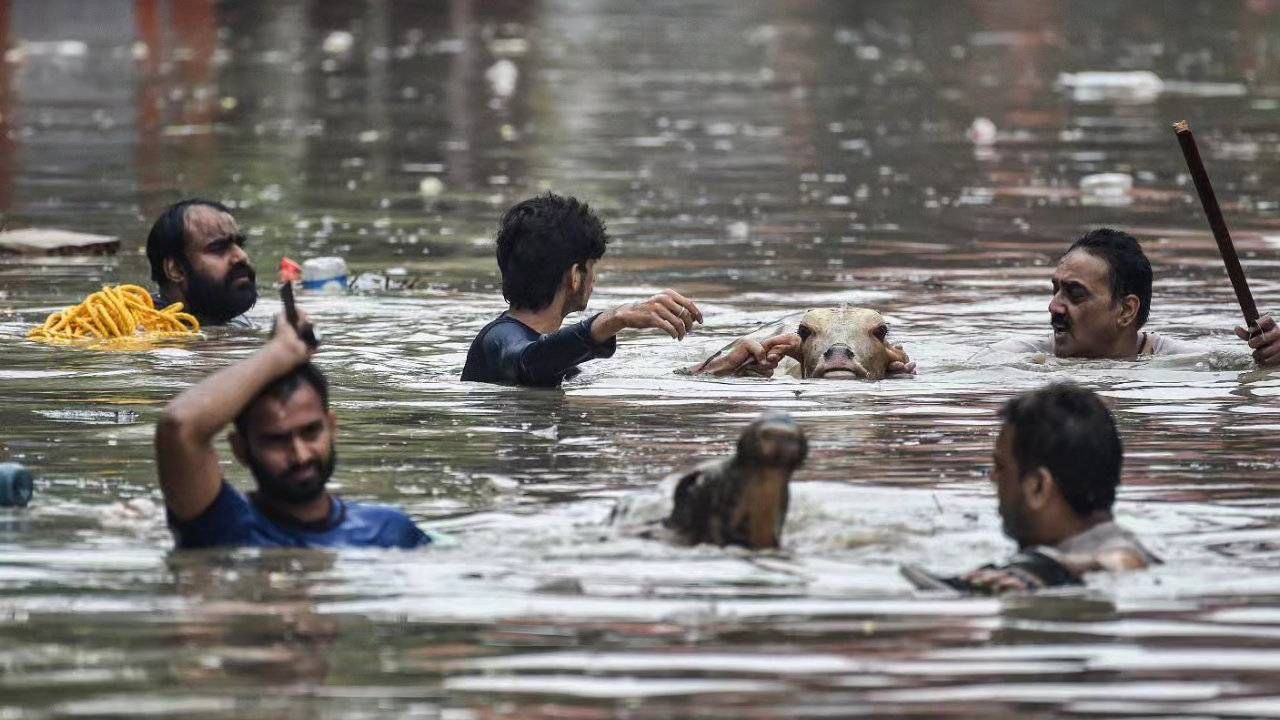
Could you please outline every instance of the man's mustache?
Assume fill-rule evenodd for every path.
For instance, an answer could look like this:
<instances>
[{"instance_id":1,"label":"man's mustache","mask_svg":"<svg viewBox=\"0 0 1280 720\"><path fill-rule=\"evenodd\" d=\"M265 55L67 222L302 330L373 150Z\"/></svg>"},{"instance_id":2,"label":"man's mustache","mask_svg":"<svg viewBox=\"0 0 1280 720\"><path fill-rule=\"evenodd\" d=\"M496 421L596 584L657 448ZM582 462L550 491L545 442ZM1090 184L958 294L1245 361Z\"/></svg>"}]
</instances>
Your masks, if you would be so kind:
<instances>
[{"instance_id":1,"label":"man's mustache","mask_svg":"<svg viewBox=\"0 0 1280 720\"><path fill-rule=\"evenodd\" d=\"M1069 330L1070 326L1070 321L1068 317L1064 315L1051 315L1051 325L1054 330L1063 331Z\"/></svg>"},{"instance_id":2,"label":"man's mustache","mask_svg":"<svg viewBox=\"0 0 1280 720\"><path fill-rule=\"evenodd\" d=\"M242 265L234 268L228 272L226 283L230 285L243 278L247 278L252 282L256 282L256 274L253 268L247 265Z\"/></svg>"},{"instance_id":3,"label":"man's mustache","mask_svg":"<svg viewBox=\"0 0 1280 720\"><path fill-rule=\"evenodd\" d=\"M314 477L319 477L321 474L321 465L319 461L311 461L306 463L292 466L279 476L284 479L293 480L303 476Z\"/></svg>"}]
</instances>

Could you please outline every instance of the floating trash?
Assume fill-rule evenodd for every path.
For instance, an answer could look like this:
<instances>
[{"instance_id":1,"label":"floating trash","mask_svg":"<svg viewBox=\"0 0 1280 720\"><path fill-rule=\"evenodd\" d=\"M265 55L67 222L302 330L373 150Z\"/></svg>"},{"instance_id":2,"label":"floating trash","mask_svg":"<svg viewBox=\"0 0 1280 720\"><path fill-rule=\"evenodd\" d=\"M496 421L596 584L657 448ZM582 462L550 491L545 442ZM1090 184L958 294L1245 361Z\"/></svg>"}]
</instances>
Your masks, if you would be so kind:
<instances>
[{"instance_id":1,"label":"floating trash","mask_svg":"<svg viewBox=\"0 0 1280 720\"><path fill-rule=\"evenodd\" d=\"M419 184L419 193L425 198L435 198L441 195L445 189L445 184L438 178L433 176L429 176L422 179Z\"/></svg>"},{"instance_id":2,"label":"floating trash","mask_svg":"<svg viewBox=\"0 0 1280 720\"><path fill-rule=\"evenodd\" d=\"M493 94L499 97L510 97L515 91L518 79L519 71L515 63L508 59L503 58L496 62L486 70L485 75L486 79L490 84Z\"/></svg>"},{"instance_id":3,"label":"floating trash","mask_svg":"<svg viewBox=\"0 0 1280 720\"><path fill-rule=\"evenodd\" d=\"M0 463L0 507L25 507L29 502L33 493L33 481L31 472L21 464L15 463Z\"/></svg>"},{"instance_id":4,"label":"floating trash","mask_svg":"<svg viewBox=\"0 0 1280 720\"><path fill-rule=\"evenodd\" d=\"M1101 173L1086 176L1080 179L1081 202L1086 205L1121 206L1131 204L1132 200L1133 178L1128 173Z\"/></svg>"},{"instance_id":5,"label":"floating trash","mask_svg":"<svg viewBox=\"0 0 1280 720\"><path fill-rule=\"evenodd\" d=\"M354 37L351 32L343 31L333 31L326 36L322 44L323 51L328 54L335 55L348 53L354 45Z\"/></svg>"},{"instance_id":6,"label":"floating trash","mask_svg":"<svg viewBox=\"0 0 1280 720\"><path fill-rule=\"evenodd\" d=\"M137 422L139 416L136 411L125 409L60 409L58 410L35 410L37 414L49 419L68 422L91 424L131 424Z\"/></svg>"},{"instance_id":7,"label":"floating trash","mask_svg":"<svg viewBox=\"0 0 1280 720\"><path fill-rule=\"evenodd\" d=\"M302 267L302 286L305 290L324 292L339 292L347 290L348 270L344 259L340 257L328 256L304 260Z\"/></svg>"},{"instance_id":8,"label":"floating trash","mask_svg":"<svg viewBox=\"0 0 1280 720\"><path fill-rule=\"evenodd\" d=\"M52 255L95 254L114 254L119 248L119 239L115 237L49 228L27 228L0 232L0 253Z\"/></svg>"},{"instance_id":9,"label":"floating trash","mask_svg":"<svg viewBox=\"0 0 1280 720\"><path fill-rule=\"evenodd\" d=\"M966 133L966 137L974 144L980 146L989 146L995 144L997 133L997 127L993 121L985 117L979 117L974 119Z\"/></svg>"},{"instance_id":10,"label":"floating trash","mask_svg":"<svg viewBox=\"0 0 1280 720\"><path fill-rule=\"evenodd\" d=\"M1077 73L1060 73L1057 80L1057 86L1061 89L1069 91L1072 99L1078 102L1098 102L1109 101L1139 103L1152 102L1164 91L1164 83L1158 76L1149 71L1130 71L1122 72L1100 71L1090 71Z\"/></svg>"},{"instance_id":11,"label":"floating trash","mask_svg":"<svg viewBox=\"0 0 1280 720\"><path fill-rule=\"evenodd\" d=\"M350 289L356 292L370 292L393 291L411 289L416 285L418 278L409 275L405 268L389 268L384 273L368 272L357 275L351 284Z\"/></svg>"}]
</instances>

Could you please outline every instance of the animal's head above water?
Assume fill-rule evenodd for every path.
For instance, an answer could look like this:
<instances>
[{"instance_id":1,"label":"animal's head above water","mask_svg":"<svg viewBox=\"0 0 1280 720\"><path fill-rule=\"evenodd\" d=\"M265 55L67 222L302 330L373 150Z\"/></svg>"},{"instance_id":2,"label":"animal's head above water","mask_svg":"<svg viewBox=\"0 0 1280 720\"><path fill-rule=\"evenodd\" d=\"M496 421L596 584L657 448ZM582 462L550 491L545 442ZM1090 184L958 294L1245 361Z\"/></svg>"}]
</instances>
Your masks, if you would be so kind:
<instances>
[{"instance_id":1,"label":"animal's head above water","mask_svg":"<svg viewBox=\"0 0 1280 720\"><path fill-rule=\"evenodd\" d=\"M809 310L802 319L797 332L802 341L801 352L802 377L807 378L880 380L884 377L890 364L894 362L907 362L907 356L901 349L886 342L888 327L883 317L873 309L846 307Z\"/></svg>"},{"instance_id":2,"label":"animal's head above water","mask_svg":"<svg viewBox=\"0 0 1280 720\"><path fill-rule=\"evenodd\" d=\"M745 428L738 439L735 462L755 467L768 467L792 471L801 465L806 458L808 449L806 437L799 425L788 415L777 413L763 415Z\"/></svg>"},{"instance_id":3,"label":"animal's head above water","mask_svg":"<svg viewBox=\"0 0 1280 720\"><path fill-rule=\"evenodd\" d=\"M789 484L792 474L805 460L808 448L804 432L796 422L786 415L771 413L762 416L746 427L740 434L734 458L702 464L679 478L674 492L672 512L664 523L682 543L695 544L706 542L721 545L736 545L753 549L777 548L780 544L789 502Z\"/></svg>"}]
</instances>

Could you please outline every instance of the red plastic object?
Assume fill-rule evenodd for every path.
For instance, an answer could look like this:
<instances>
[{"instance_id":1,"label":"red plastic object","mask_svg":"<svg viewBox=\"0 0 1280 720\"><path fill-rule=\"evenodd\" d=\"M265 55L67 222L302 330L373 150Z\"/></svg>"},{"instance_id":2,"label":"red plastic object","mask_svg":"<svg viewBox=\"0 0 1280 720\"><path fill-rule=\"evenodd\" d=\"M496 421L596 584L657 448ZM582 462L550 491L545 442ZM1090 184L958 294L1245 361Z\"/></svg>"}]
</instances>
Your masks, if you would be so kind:
<instances>
[{"instance_id":1,"label":"red plastic object","mask_svg":"<svg viewBox=\"0 0 1280 720\"><path fill-rule=\"evenodd\" d=\"M302 274L302 269L300 265L291 259L285 257L280 261L279 274L280 282L297 282L301 280Z\"/></svg>"}]
</instances>

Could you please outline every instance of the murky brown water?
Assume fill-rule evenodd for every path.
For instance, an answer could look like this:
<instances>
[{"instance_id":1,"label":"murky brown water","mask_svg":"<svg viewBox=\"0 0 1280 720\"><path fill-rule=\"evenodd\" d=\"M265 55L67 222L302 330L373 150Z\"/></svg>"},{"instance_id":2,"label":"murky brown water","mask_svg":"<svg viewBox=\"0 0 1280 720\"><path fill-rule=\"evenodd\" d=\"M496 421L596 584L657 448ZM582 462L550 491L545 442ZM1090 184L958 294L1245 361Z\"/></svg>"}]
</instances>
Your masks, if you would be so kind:
<instances>
[{"instance_id":1,"label":"murky brown water","mask_svg":"<svg viewBox=\"0 0 1280 720\"><path fill-rule=\"evenodd\" d=\"M1236 307L1189 188L1168 122L1187 117L1197 131L1261 306L1280 298L1280 5L1274 2L1049 3L1045 2L487 2L253 3L0 1L7 58L0 66L0 204L6 226L57 226L124 237L120 256L70 261L0 259L0 459L20 459L39 474L36 499L27 511L0 510L0 717L418 718L931 717L1280 717L1280 492L1276 491L1280 377L1251 369L1229 334ZM146 278L140 240L163 204L190 192L233 201L264 279L280 257L341 253L357 271L404 267L421 280L413 291L303 299L323 327L341 429L339 487L346 496L398 504L457 542L419 553L171 555L151 462L151 426L162 404L186 384L259 346L261 336L216 336L201 344L130 356L49 349L22 341L26 326L103 284ZM1119 511L1169 562L1153 572L1097 581L1086 591L992 600L956 600L912 592L895 570L904 561L956 571L1007 553L984 472L995 427L991 411L1013 392L1066 376L1096 388L1113 402L1129 452ZM472 386L456 381L470 336L501 308L488 242L503 207L548 187L596 204L615 234L593 306L605 307L670 285L700 300L709 324L681 344L641 334L558 393ZM606 519L620 496L657 506L654 482L677 465L728 450L740 424L764 408L783 408L802 418L814 441L781 554L671 548L615 535ZM1151 328L1212 346L1202 357L1135 363L1038 362L983 352L990 341L1047 330L1048 267L1071 238L1100 223L1127 227L1142 237L1158 273ZM745 331L808 306L846 302L882 308L921 367L920 377L869 385L693 379L669 374ZM1159 98L1088 102L1055 85L1060 72L1149 69L1166 82ZM1135 176L1134 202L1120 207L1085 205L1076 189L1082 175L1116 171ZM996 123L995 145L976 147L966 134L977 116ZM419 192L424 177L441 180L439 196Z\"/></svg>"}]
</instances>

